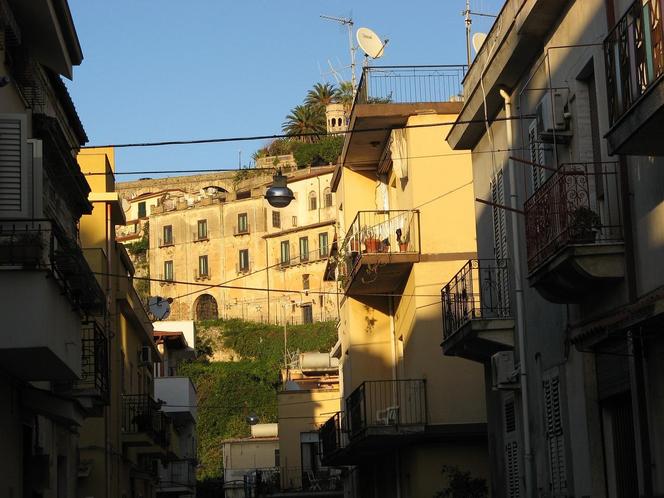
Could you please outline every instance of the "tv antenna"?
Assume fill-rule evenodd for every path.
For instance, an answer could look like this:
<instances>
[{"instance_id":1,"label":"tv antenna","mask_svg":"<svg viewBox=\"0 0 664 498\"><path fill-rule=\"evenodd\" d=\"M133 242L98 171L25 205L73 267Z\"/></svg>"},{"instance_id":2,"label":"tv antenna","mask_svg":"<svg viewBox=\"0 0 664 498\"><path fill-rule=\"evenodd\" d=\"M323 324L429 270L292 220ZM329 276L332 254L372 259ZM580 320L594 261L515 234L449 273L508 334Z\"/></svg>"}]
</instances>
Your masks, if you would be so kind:
<instances>
[{"instance_id":1,"label":"tv antenna","mask_svg":"<svg viewBox=\"0 0 664 498\"><path fill-rule=\"evenodd\" d=\"M363 27L358 29L356 35L358 44L365 54L365 66L368 66L368 58L377 59L383 56L385 47L389 41L389 40L382 41L378 35L375 32L368 28Z\"/></svg>"},{"instance_id":2,"label":"tv antenna","mask_svg":"<svg viewBox=\"0 0 664 498\"><path fill-rule=\"evenodd\" d=\"M337 17L333 16L324 15L320 15L320 18L336 22L347 27L348 33L351 62L350 68L351 70L351 83L353 91L353 96L355 96L356 90L356 83L355 66L356 68L355 57L356 47L353 41L352 33L354 24L352 18Z\"/></svg>"},{"instance_id":3,"label":"tv antenna","mask_svg":"<svg viewBox=\"0 0 664 498\"><path fill-rule=\"evenodd\" d=\"M466 0L466 5L465 10L461 13L464 17L465 22L466 34L467 62L469 68L472 62L471 49L471 35L472 15L497 19L496 15L489 14L471 11L470 0ZM486 38L486 34L480 43L480 37L472 37L472 44L477 54L479 48Z\"/></svg>"}]
</instances>

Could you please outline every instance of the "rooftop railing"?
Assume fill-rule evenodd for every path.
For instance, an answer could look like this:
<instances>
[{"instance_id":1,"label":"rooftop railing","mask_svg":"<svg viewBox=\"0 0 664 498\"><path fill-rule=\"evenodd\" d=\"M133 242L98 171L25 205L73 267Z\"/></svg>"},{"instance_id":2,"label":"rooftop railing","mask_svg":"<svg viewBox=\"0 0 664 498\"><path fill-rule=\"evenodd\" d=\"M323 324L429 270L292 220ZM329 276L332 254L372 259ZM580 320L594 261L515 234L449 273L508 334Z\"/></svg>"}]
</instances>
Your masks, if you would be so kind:
<instances>
[{"instance_id":1,"label":"rooftop railing","mask_svg":"<svg viewBox=\"0 0 664 498\"><path fill-rule=\"evenodd\" d=\"M618 242L623 240L621 210L618 195L619 190L618 163L612 162L603 163L570 163L561 165L525 203L526 236L528 260L528 267L531 272L560 249L571 244L588 244Z\"/></svg>"},{"instance_id":2,"label":"rooftop railing","mask_svg":"<svg viewBox=\"0 0 664 498\"><path fill-rule=\"evenodd\" d=\"M604 42L605 62L610 124L615 124L664 73L664 26L662 22L662 10L664 0L636 0L609 33Z\"/></svg>"},{"instance_id":3,"label":"rooftop railing","mask_svg":"<svg viewBox=\"0 0 664 498\"><path fill-rule=\"evenodd\" d=\"M463 98L462 81L468 67L464 65L430 65L426 66L398 66L364 67L355 102L359 104L446 102L460 102Z\"/></svg>"},{"instance_id":4,"label":"rooftop railing","mask_svg":"<svg viewBox=\"0 0 664 498\"><path fill-rule=\"evenodd\" d=\"M365 381L346 398L346 409L350 438L352 439L360 435L369 428L377 428L422 425L426 424L427 399L426 394L426 381L422 379L412 380L393 380Z\"/></svg>"},{"instance_id":5,"label":"rooftop railing","mask_svg":"<svg viewBox=\"0 0 664 498\"><path fill-rule=\"evenodd\" d=\"M450 337L471 320L478 319L502 319L511 317L509 268L507 260L469 260L441 291L444 329L444 339Z\"/></svg>"}]
</instances>

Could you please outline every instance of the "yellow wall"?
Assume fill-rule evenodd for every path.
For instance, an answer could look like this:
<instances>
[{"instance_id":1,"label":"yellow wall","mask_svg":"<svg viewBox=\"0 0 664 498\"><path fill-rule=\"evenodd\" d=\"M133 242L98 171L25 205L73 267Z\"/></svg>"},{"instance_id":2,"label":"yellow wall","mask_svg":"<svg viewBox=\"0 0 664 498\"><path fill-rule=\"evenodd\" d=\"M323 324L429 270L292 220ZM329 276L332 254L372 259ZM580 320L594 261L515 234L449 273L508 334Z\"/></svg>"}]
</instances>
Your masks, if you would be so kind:
<instances>
[{"instance_id":1,"label":"yellow wall","mask_svg":"<svg viewBox=\"0 0 664 498\"><path fill-rule=\"evenodd\" d=\"M257 469L275 467L275 452L279 447L279 440L275 438L267 438L263 439L258 438L251 439L227 441L223 442L223 463L225 471L233 470Z\"/></svg>"}]
</instances>

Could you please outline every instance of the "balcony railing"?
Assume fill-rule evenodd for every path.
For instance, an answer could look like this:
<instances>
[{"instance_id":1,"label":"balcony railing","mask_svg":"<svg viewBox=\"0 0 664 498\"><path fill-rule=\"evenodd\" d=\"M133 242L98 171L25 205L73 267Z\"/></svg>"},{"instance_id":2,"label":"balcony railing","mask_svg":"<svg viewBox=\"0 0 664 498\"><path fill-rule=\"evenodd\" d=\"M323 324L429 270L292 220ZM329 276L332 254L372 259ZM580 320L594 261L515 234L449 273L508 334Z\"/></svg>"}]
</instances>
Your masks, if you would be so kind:
<instances>
[{"instance_id":1,"label":"balcony railing","mask_svg":"<svg viewBox=\"0 0 664 498\"><path fill-rule=\"evenodd\" d=\"M619 242L623 239L621 212L618 196L619 179L617 163L571 163L562 165L525 203L526 237L527 241L528 267L531 272L562 248L572 244L587 244Z\"/></svg>"},{"instance_id":2,"label":"balcony railing","mask_svg":"<svg viewBox=\"0 0 664 498\"><path fill-rule=\"evenodd\" d=\"M151 437L156 443L164 446L168 445L170 438L170 420L160 409L160 404L155 401L152 397L146 394L122 395L122 432L126 434L131 434L144 433Z\"/></svg>"},{"instance_id":3,"label":"balcony railing","mask_svg":"<svg viewBox=\"0 0 664 498\"><path fill-rule=\"evenodd\" d=\"M75 236L69 235L54 221L45 219L8 220L4 219L0 221L0 269L50 270L72 303L87 314L101 314L105 308L105 296L89 266Z\"/></svg>"},{"instance_id":4,"label":"balcony railing","mask_svg":"<svg viewBox=\"0 0 664 498\"><path fill-rule=\"evenodd\" d=\"M662 10L664 0L636 0L614 27L604 41L606 76L609 104L609 116L611 125L617 122L636 102L643 94L647 92L664 73L664 27L662 23Z\"/></svg>"},{"instance_id":5,"label":"balcony railing","mask_svg":"<svg viewBox=\"0 0 664 498\"><path fill-rule=\"evenodd\" d=\"M508 264L508 260L469 260L441 291L444 329L444 339L450 337L471 320L480 319L502 319L511 317L510 298L510 284Z\"/></svg>"},{"instance_id":6,"label":"balcony railing","mask_svg":"<svg viewBox=\"0 0 664 498\"><path fill-rule=\"evenodd\" d=\"M77 388L86 391L96 391L106 402L109 392L109 374L107 338L102 329L96 321L83 323L82 328L82 350L81 377L77 384Z\"/></svg>"},{"instance_id":7,"label":"balcony railing","mask_svg":"<svg viewBox=\"0 0 664 498\"><path fill-rule=\"evenodd\" d=\"M319 431L319 435L321 446L322 458L324 459L348 445L348 433L346 427L346 421L344 412L337 412L323 424Z\"/></svg>"},{"instance_id":8,"label":"balcony railing","mask_svg":"<svg viewBox=\"0 0 664 498\"><path fill-rule=\"evenodd\" d=\"M406 103L441 102L463 101L462 81L468 68L464 64L441 66L398 66L364 67L355 102L357 104Z\"/></svg>"},{"instance_id":9,"label":"balcony railing","mask_svg":"<svg viewBox=\"0 0 664 498\"><path fill-rule=\"evenodd\" d=\"M396 380L364 381L346 400L346 411L348 418L348 427L351 439L361 435L368 429L373 428L416 426L425 425L427 408L426 383L422 378L414 380Z\"/></svg>"},{"instance_id":10,"label":"balcony railing","mask_svg":"<svg viewBox=\"0 0 664 498\"><path fill-rule=\"evenodd\" d=\"M391 210L389 211L359 211L348 230L342 246L345 248L346 254L356 256L362 253L386 253L390 252L413 253L420 253L419 210ZM351 262L355 262L354 258Z\"/></svg>"},{"instance_id":11,"label":"balcony railing","mask_svg":"<svg viewBox=\"0 0 664 498\"><path fill-rule=\"evenodd\" d=\"M196 483L196 471L194 463L189 460L176 460L168 462L166 469L161 474L159 484L160 489L177 488L193 488Z\"/></svg>"}]
</instances>

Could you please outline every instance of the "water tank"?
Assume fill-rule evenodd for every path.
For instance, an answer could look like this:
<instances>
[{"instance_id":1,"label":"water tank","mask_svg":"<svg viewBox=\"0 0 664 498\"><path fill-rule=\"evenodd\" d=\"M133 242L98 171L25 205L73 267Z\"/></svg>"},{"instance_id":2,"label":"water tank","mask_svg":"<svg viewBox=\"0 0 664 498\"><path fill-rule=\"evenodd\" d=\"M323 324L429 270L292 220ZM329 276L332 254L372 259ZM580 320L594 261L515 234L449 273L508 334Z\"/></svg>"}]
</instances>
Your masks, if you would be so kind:
<instances>
[{"instance_id":1,"label":"water tank","mask_svg":"<svg viewBox=\"0 0 664 498\"><path fill-rule=\"evenodd\" d=\"M258 424L251 426L251 437L254 438L278 437L278 423L265 423L263 424Z\"/></svg>"},{"instance_id":2,"label":"water tank","mask_svg":"<svg viewBox=\"0 0 664 498\"><path fill-rule=\"evenodd\" d=\"M338 368L338 359L330 357L329 353L310 352L300 353L300 368L303 370L320 370Z\"/></svg>"}]
</instances>

